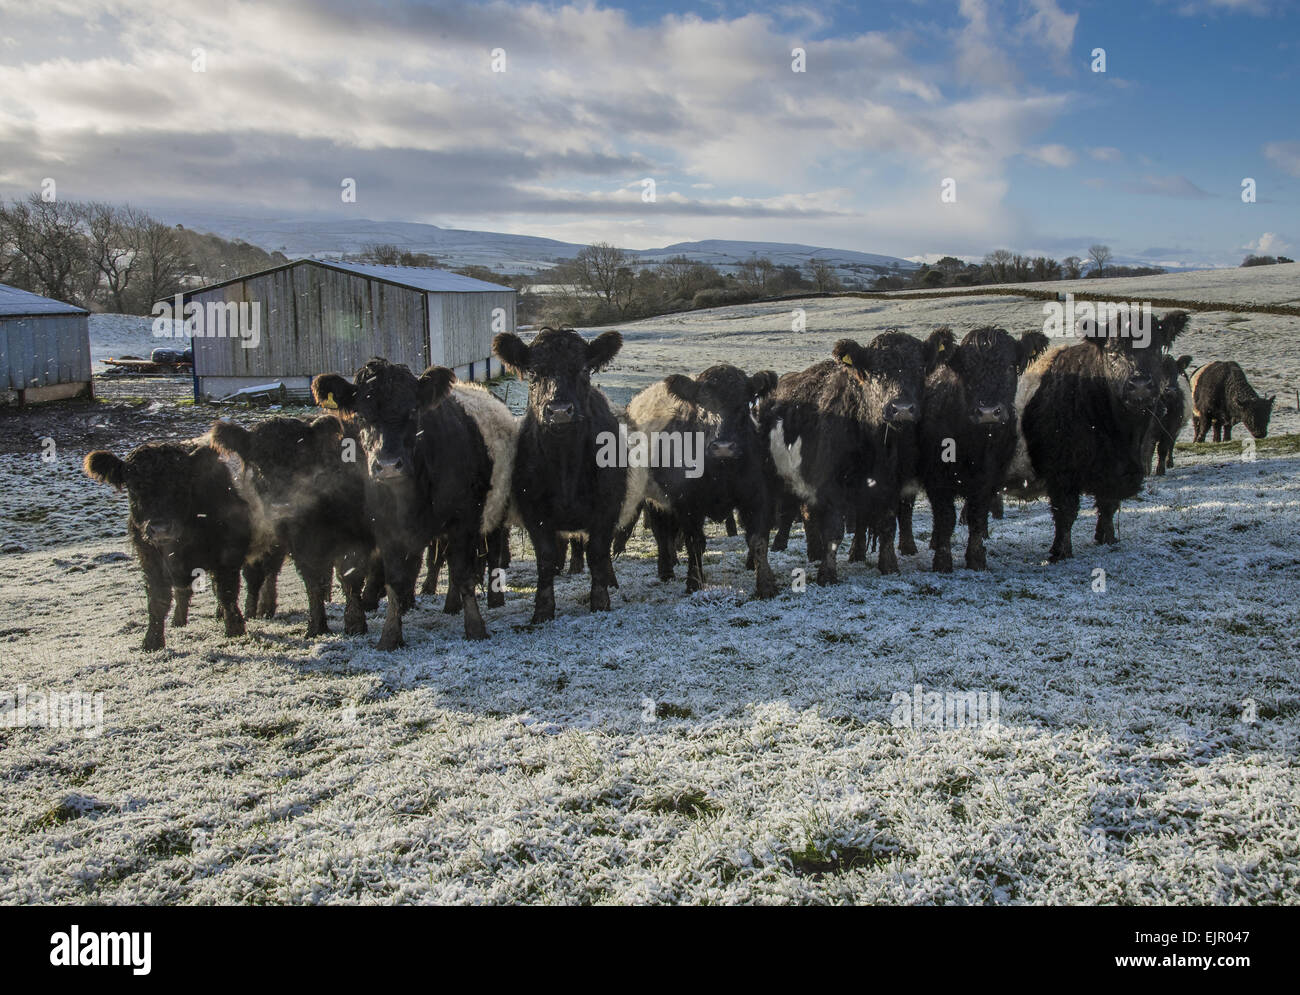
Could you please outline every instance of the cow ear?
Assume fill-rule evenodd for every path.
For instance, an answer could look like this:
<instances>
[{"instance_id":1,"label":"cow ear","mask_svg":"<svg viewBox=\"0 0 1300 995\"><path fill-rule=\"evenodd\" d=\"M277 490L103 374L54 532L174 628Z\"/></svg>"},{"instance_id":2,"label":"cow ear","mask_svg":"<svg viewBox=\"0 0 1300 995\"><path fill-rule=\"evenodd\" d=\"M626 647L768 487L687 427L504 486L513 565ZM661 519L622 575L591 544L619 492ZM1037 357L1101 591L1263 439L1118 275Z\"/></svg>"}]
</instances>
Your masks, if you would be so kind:
<instances>
[{"instance_id":1,"label":"cow ear","mask_svg":"<svg viewBox=\"0 0 1300 995\"><path fill-rule=\"evenodd\" d=\"M105 450L96 450L87 454L84 463L84 471L89 478L112 486L120 490L125 484L125 463L113 453Z\"/></svg>"},{"instance_id":2,"label":"cow ear","mask_svg":"<svg viewBox=\"0 0 1300 995\"><path fill-rule=\"evenodd\" d=\"M504 365L517 375L521 377L525 377L530 369L529 348L515 333L501 332L492 339L492 352L501 360Z\"/></svg>"},{"instance_id":3,"label":"cow ear","mask_svg":"<svg viewBox=\"0 0 1300 995\"><path fill-rule=\"evenodd\" d=\"M692 378L678 374L674 374L664 379L665 389L671 397L689 404L694 404L698 400L699 384Z\"/></svg>"},{"instance_id":4,"label":"cow ear","mask_svg":"<svg viewBox=\"0 0 1300 995\"><path fill-rule=\"evenodd\" d=\"M748 379L748 388L751 398L761 398L771 392L777 385L779 378L774 371L767 370L756 373Z\"/></svg>"},{"instance_id":5,"label":"cow ear","mask_svg":"<svg viewBox=\"0 0 1300 995\"><path fill-rule=\"evenodd\" d=\"M927 374L933 371L939 364L949 362L956 352L956 340L949 326L943 326L934 330L924 343L925 368Z\"/></svg>"},{"instance_id":6,"label":"cow ear","mask_svg":"<svg viewBox=\"0 0 1300 995\"><path fill-rule=\"evenodd\" d=\"M1189 321L1189 314L1185 311L1178 310L1169 313L1162 319L1159 325L1161 333L1161 347L1169 349L1177 337L1184 332Z\"/></svg>"},{"instance_id":7,"label":"cow ear","mask_svg":"<svg viewBox=\"0 0 1300 995\"><path fill-rule=\"evenodd\" d=\"M312 382L312 392L317 405L325 409L335 411L350 411L355 403L356 391L354 384L338 374L331 373L316 376Z\"/></svg>"},{"instance_id":8,"label":"cow ear","mask_svg":"<svg viewBox=\"0 0 1300 995\"><path fill-rule=\"evenodd\" d=\"M832 350L832 358L841 366L846 367L860 379L865 379L868 372L868 358L865 349L853 340L849 339L842 339L836 342Z\"/></svg>"},{"instance_id":9,"label":"cow ear","mask_svg":"<svg viewBox=\"0 0 1300 995\"><path fill-rule=\"evenodd\" d=\"M587 344L586 351L586 366L589 371L594 372L601 369L614 359L623 344L621 333L614 331L609 331L602 334Z\"/></svg>"},{"instance_id":10,"label":"cow ear","mask_svg":"<svg viewBox=\"0 0 1300 995\"><path fill-rule=\"evenodd\" d=\"M1194 359L1191 355L1182 355L1176 360L1176 364L1180 372L1185 374Z\"/></svg>"},{"instance_id":11,"label":"cow ear","mask_svg":"<svg viewBox=\"0 0 1300 995\"><path fill-rule=\"evenodd\" d=\"M453 371L447 367L434 365L427 368L418 380L417 397L421 408L428 408L441 402L449 395L457 379Z\"/></svg>"},{"instance_id":12,"label":"cow ear","mask_svg":"<svg viewBox=\"0 0 1300 995\"><path fill-rule=\"evenodd\" d=\"M251 447L251 433L241 426L227 421L219 420L213 423L210 434L214 446L219 450L226 453L232 453L246 461Z\"/></svg>"},{"instance_id":13,"label":"cow ear","mask_svg":"<svg viewBox=\"0 0 1300 995\"><path fill-rule=\"evenodd\" d=\"M1038 356L1045 352L1050 346L1050 340L1043 332L1035 331L1023 332L1017 343L1017 374L1023 374Z\"/></svg>"}]
</instances>

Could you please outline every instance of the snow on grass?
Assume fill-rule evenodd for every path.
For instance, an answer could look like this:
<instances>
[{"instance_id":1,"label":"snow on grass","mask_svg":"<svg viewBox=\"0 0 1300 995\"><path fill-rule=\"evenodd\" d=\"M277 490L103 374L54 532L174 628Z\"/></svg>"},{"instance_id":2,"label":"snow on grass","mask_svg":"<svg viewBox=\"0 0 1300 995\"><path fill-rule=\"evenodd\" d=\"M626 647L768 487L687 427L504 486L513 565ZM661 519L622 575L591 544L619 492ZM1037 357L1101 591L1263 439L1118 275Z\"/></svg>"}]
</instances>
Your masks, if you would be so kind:
<instances>
[{"instance_id":1,"label":"snow on grass","mask_svg":"<svg viewBox=\"0 0 1300 995\"><path fill-rule=\"evenodd\" d=\"M533 562L517 536L507 607L486 613L492 640L470 645L436 598L424 597L405 625L409 647L388 655L372 649L377 635L304 640L306 599L291 570L283 575L280 619L251 621L246 639L221 639L210 596L196 597L189 628L169 631L168 651L142 654L144 589L120 539L125 500L69 471L40 477L44 491L73 508L91 492L117 516L49 520L50 540L5 558L5 690L102 692L103 734L35 728L0 729L0 902L1294 902L1300 883L1296 590L1300 588L1300 457L1263 450L1253 464L1222 448L1190 456L1120 513L1120 547L1092 547L1090 512L1078 523L1075 561L1044 566L1051 521L1045 504L1013 505L993 529L987 575L928 573L928 510L917 508L921 556L905 557L900 577L852 564L842 585L753 602L741 540L713 533L706 563L710 588L686 598L683 577L659 583L648 539L639 533L622 561L611 614L586 612L586 575L557 583L558 621L529 627ZM895 728L892 699L920 684L928 691L998 693L997 731ZM9 455L0 464L5 493L44 470ZM805 566L798 536L772 563L779 577ZM1106 593L1094 592L1095 568L1106 570Z\"/></svg>"}]
</instances>

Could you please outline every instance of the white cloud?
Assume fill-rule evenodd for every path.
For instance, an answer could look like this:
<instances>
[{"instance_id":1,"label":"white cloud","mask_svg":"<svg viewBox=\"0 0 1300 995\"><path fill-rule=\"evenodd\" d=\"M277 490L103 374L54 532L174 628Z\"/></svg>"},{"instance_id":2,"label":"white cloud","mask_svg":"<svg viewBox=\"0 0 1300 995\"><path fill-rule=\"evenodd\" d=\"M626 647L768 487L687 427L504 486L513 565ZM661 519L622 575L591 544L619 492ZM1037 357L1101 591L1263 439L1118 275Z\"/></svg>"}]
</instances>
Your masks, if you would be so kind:
<instances>
[{"instance_id":1,"label":"white cloud","mask_svg":"<svg viewBox=\"0 0 1300 995\"><path fill-rule=\"evenodd\" d=\"M1041 164L1061 168L1069 167L1075 162L1076 158L1072 150L1063 145L1057 144L1049 144L1027 150L1028 157Z\"/></svg>"},{"instance_id":2,"label":"white cloud","mask_svg":"<svg viewBox=\"0 0 1300 995\"><path fill-rule=\"evenodd\" d=\"M1253 253L1261 255L1275 255L1279 253L1285 253L1290 247L1290 243L1276 233L1266 232L1253 242L1246 243L1242 248Z\"/></svg>"},{"instance_id":3,"label":"white cloud","mask_svg":"<svg viewBox=\"0 0 1300 995\"><path fill-rule=\"evenodd\" d=\"M1291 175L1300 177L1300 142L1290 141L1269 142L1263 146L1263 152L1267 159L1279 168Z\"/></svg>"},{"instance_id":4,"label":"white cloud","mask_svg":"<svg viewBox=\"0 0 1300 995\"><path fill-rule=\"evenodd\" d=\"M1114 147L1103 146L1099 147L1094 147L1089 150L1090 156L1097 161L1112 162L1121 160L1123 156L1122 150Z\"/></svg>"}]
</instances>

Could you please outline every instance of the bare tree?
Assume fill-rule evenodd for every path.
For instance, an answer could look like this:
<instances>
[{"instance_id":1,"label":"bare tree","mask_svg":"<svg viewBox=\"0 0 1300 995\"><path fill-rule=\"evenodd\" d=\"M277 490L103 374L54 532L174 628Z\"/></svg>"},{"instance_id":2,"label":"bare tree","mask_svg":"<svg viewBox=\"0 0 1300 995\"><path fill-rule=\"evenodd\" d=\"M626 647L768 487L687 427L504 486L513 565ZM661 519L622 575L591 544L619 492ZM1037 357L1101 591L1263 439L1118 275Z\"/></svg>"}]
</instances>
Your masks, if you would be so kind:
<instances>
[{"instance_id":1,"label":"bare tree","mask_svg":"<svg viewBox=\"0 0 1300 995\"><path fill-rule=\"evenodd\" d=\"M128 313L130 306L129 296L136 267L142 262L140 241L143 230L154 221L148 215L129 206L118 208L108 204L92 202L84 206L87 235L87 248L95 289L102 284L110 310L120 313Z\"/></svg>"},{"instance_id":2,"label":"bare tree","mask_svg":"<svg viewBox=\"0 0 1300 995\"><path fill-rule=\"evenodd\" d=\"M621 280L620 270L626 269L631 261L625 251L608 243L599 242L583 248L576 256L574 262L575 274L580 285L604 298L606 303L614 307Z\"/></svg>"},{"instance_id":3,"label":"bare tree","mask_svg":"<svg viewBox=\"0 0 1300 995\"><path fill-rule=\"evenodd\" d=\"M83 285L86 262L85 238L81 231L82 213L80 206L72 202L46 201L38 194L32 194L26 200L14 202L6 212L6 224L17 260L26 273L27 289L58 300L80 303L82 298L77 288Z\"/></svg>"},{"instance_id":4,"label":"bare tree","mask_svg":"<svg viewBox=\"0 0 1300 995\"><path fill-rule=\"evenodd\" d=\"M1103 276L1106 267L1112 259L1112 252L1109 246L1101 244L1093 244L1089 250L1089 258L1092 260L1094 267L1093 273L1097 276Z\"/></svg>"},{"instance_id":5,"label":"bare tree","mask_svg":"<svg viewBox=\"0 0 1300 995\"><path fill-rule=\"evenodd\" d=\"M1014 257L1010 250L1002 249L997 249L985 256L984 263L993 282L1007 282Z\"/></svg>"},{"instance_id":6,"label":"bare tree","mask_svg":"<svg viewBox=\"0 0 1300 995\"><path fill-rule=\"evenodd\" d=\"M184 288L186 278L192 274L194 268L185 249L185 242L177 229L163 223L150 219L139 227L139 249L142 259L137 269L138 302L148 309L154 302L170 297Z\"/></svg>"},{"instance_id":7,"label":"bare tree","mask_svg":"<svg viewBox=\"0 0 1300 995\"><path fill-rule=\"evenodd\" d=\"M752 254L750 258L738 265L737 272L737 278L742 287L754 294L761 295L766 293L771 282L776 273L777 267L770 259Z\"/></svg>"},{"instance_id":8,"label":"bare tree","mask_svg":"<svg viewBox=\"0 0 1300 995\"><path fill-rule=\"evenodd\" d=\"M809 261L806 267L810 278L815 285L818 292L833 292L841 289L842 285L834 266L827 260L814 258Z\"/></svg>"},{"instance_id":9,"label":"bare tree","mask_svg":"<svg viewBox=\"0 0 1300 995\"><path fill-rule=\"evenodd\" d=\"M389 243L370 243L363 245L361 254L368 261L376 265L394 266L399 265L402 255L402 251L397 245Z\"/></svg>"},{"instance_id":10,"label":"bare tree","mask_svg":"<svg viewBox=\"0 0 1300 995\"><path fill-rule=\"evenodd\" d=\"M1082 266L1083 260L1077 256L1072 255L1065 258L1062 263L1062 274L1065 279L1080 279L1082 272Z\"/></svg>"}]
</instances>

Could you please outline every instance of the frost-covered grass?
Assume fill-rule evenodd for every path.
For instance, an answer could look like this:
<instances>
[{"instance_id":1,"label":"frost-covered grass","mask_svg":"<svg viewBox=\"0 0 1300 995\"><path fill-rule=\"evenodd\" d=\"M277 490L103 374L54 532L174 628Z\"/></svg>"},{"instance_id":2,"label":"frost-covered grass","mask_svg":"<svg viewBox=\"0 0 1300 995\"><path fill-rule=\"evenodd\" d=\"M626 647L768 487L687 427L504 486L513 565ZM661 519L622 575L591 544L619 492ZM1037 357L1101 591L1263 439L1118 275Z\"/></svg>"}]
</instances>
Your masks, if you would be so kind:
<instances>
[{"instance_id":1,"label":"frost-covered grass","mask_svg":"<svg viewBox=\"0 0 1300 995\"><path fill-rule=\"evenodd\" d=\"M1181 453L1178 466L1120 514L1121 546L1093 548L1090 513L1079 521L1074 562L1044 566L1051 525L1046 505L1012 506L994 529L987 575L928 573L926 507L917 510L922 556L906 557L896 578L853 564L841 585L752 602L740 540L714 535L708 556L710 589L685 598L683 577L660 584L644 536L618 564L614 611L594 617L585 610L586 576L558 583L559 621L530 628L532 563L517 537L507 607L487 613L492 640L469 645L435 599L424 598L407 623L408 648L389 655L372 649L375 637L304 639L306 599L290 570L284 576L281 619L252 622L246 639L222 640L209 597L197 598L190 628L170 631L168 651L142 654L143 587L120 538L124 502L66 467L3 456L3 487L40 479L48 514L24 553L5 556L4 686L104 694L103 734L41 729L0 730L0 900L7 902L1294 902L1300 885L1300 777L1295 592L1300 589L1300 458L1261 450L1259 460ZM998 731L895 728L892 699L919 684L931 692L998 692ZM802 567L800 538L773 560L779 577Z\"/></svg>"}]
</instances>

